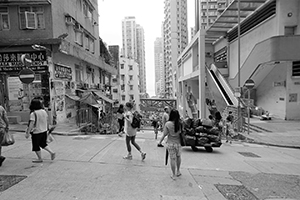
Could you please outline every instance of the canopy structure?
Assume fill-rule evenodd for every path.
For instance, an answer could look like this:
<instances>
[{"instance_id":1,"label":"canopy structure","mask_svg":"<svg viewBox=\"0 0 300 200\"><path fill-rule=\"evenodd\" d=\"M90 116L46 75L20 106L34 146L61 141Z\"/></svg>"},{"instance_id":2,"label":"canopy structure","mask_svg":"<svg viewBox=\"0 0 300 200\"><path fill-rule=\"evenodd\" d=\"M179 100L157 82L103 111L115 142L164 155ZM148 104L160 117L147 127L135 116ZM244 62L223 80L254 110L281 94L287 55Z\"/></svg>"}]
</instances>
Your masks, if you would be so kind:
<instances>
[{"instance_id":1,"label":"canopy structure","mask_svg":"<svg viewBox=\"0 0 300 200\"><path fill-rule=\"evenodd\" d=\"M208 43L213 43L219 39L220 38L226 36L228 32L238 25L238 17L240 13L240 23L253 13L263 5L267 2L272 0L235 0L230 3L230 4L220 15L214 22L206 31L207 35L206 34L205 41ZM240 12L239 14L238 7L238 1L240 1Z\"/></svg>"},{"instance_id":2,"label":"canopy structure","mask_svg":"<svg viewBox=\"0 0 300 200\"><path fill-rule=\"evenodd\" d=\"M111 99L110 99L107 97L101 92L95 92L93 91L94 94L98 96L98 97L111 104L112 104L115 102Z\"/></svg>"}]
</instances>

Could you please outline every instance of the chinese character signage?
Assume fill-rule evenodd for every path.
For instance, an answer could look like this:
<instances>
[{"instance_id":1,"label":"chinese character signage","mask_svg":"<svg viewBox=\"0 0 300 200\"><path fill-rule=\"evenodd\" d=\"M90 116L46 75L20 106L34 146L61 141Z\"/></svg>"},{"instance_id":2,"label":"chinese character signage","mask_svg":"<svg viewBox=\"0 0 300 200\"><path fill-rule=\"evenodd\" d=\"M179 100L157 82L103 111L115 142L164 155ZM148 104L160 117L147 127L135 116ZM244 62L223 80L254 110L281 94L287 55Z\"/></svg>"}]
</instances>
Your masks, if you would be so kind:
<instances>
[{"instance_id":1,"label":"chinese character signage","mask_svg":"<svg viewBox=\"0 0 300 200\"><path fill-rule=\"evenodd\" d=\"M12 68L17 67L22 67L23 65L23 63L21 61L21 57L23 54L27 54L29 55L31 60L32 60L32 66L38 66L47 65L47 61L46 52L44 51L36 51L34 52L0 52L0 68L6 67L7 68L6 70L0 69L0 71L16 71Z\"/></svg>"},{"instance_id":2,"label":"chinese character signage","mask_svg":"<svg viewBox=\"0 0 300 200\"><path fill-rule=\"evenodd\" d=\"M55 76L56 78L65 79L72 80L72 69L69 67L56 64L55 67Z\"/></svg>"}]
</instances>

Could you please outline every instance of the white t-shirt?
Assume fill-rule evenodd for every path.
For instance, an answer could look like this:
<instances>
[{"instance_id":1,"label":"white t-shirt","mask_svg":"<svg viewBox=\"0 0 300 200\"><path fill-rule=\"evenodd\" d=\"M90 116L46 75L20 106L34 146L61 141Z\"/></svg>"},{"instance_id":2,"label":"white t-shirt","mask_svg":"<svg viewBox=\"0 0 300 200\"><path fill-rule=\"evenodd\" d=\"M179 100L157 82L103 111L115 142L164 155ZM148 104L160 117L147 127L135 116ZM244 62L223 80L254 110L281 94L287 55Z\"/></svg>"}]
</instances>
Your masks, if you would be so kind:
<instances>
[{"instance_id":1,"label":"white t-shirt","mask_svg":"<svg viewBox=\"0 0 300 200\"><path fill-rule=\"evenodd\" d=\"M127 136L135 136L137 131L135 127L134 129L131 125L133 119L133 115L131 111L127 111L126 113L125 111L125 120L124 131Z\"/></svg>"},{"instance_id":2,"label":"white t-shirt","mask_svg":"<svg viewBox=\"0 0 300 200\"><path fill-rule=\"evenodd\" d=\"M30 121L33 121L34 125L32 130L33 134L36 134L44 132L48 130L48 116L47 112L43 109L40 109L35 111L30 114ZM35 116L34 112L35 114L36 112L36 118Z\"/></svg>"}]
</instances>

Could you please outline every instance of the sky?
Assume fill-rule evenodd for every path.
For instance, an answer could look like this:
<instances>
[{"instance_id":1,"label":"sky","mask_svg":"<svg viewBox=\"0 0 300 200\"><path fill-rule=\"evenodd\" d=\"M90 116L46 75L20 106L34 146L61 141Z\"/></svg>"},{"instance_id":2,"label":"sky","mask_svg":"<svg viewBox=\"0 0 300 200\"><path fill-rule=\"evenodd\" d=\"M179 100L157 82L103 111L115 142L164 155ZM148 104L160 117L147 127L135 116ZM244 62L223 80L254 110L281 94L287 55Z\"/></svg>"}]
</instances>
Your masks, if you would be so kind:
<instances>
[{"instance_id":1,"label":"sky","mask_svg":"<svg viewBox=\"0 0 300 200\"><path fill-rule=\"evenodd\" d=\"M147 93L151 96L155 96L155 82L154 53L154 42L157 37L161 37L161 25L164 19L164 0L98 0L99 18L99 34L103 41L108 45L119 45L120 49L122 48L122 20L127 16L134 16L136 19L136 23L140 25L144 28L145 36L146 81L147 89ZM188 30L190 33L190 27L194 27L194 0L188 0Z\"/></svg>"}]
</instances>

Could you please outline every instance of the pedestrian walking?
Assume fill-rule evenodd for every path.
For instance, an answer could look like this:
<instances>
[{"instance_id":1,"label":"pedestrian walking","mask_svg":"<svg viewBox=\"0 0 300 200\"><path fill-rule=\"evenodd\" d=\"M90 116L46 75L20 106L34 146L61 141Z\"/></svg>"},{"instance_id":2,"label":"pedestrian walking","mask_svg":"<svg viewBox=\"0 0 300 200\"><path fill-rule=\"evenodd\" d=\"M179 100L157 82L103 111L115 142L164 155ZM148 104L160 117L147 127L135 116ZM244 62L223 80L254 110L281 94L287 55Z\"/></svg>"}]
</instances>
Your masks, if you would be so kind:
<instances>
[{"instance_id":1,"label":"pedestrian walking","mask_svg":"<svg viewBox=\"0 0 300 200\"><path fill-rule=\"evenodd\" d=\"M128 101L125 105L126 112L125 113L125 120L124 131L126 135L126 140L125 138L128 154L122 158L131 160L132 158L131 147L130 143L140 152L142 160L144 160L146 157L146 153L142 151L140 147L135 141L137 130L137 128L133 128L131 124L132 124L133 120L133 114L132 112L133 108L133 104L129 102Z\"/></svg>"},{"instance_id":2,"label":"pedestrian walking","mask_svg":"<svg viewBox=\"0 0 300 200\"><path fill-rule=\"evenodd\" d=\"M164 112L162 118L162 129L163 131L166 123L169 119L170 108L167 106L164 108ZM162 141L161 139L161 143L160 141L157 146L160 147L164 147L162 144L163 139Z\"/></svg>"},{"instance_id":3,"label":"pedestrian walking","mask_svg":"<svg viewBox=\"0 0 300 200\"><path fill-rule=\"evenodd\" d=\"M31 102L30 107L29 107L31 111L30 116L29 127L27 128L25 137L28 138L31 134L32 146L32 151L34 151L35 152L37 156L37 160L33 160L32 162L37 163L42 163L43 161L41 153L41 148L45 150L50 153L51 157L51 160L54 160L56 155L54 151L49 147L47 143L48 121L48 115L46 111L43 108L41 101L38 99L33 99Z\"/></svg>"},{"instance_id":4,"label":"pedestrian walking","mask_svg":"<svg viewBox=\"0 0 300 200\"><path fill-rule=\"evenodd\" d=\"M3 161L4 163L5 158L6 157L2 156L2 148L1 144L3 140L5 132L7 132L9 129L9 122L7 117L7 113L5 109L1 104L0 107L0 166L1 168Z\"/></svg>"},{"instance_id":5,"label":"pedestrian walking","mask_svg":"<svg viewBox=\"0 0 300 200\"><path fill-rule=\"evenodd\" d=\"M159 126L158 120L156 116L154 116L152 120L152 125L154 129L155 137L156 140L157 138Z\"/></svg>"},{"instance_id":6,"label":"pedestrian walking","mask_svg":"<svg viewBox=\"0 0 300 200\"><path fill-rule=\"evenodd\" d=\"M122 135L124 132L124 105L122 104L121 103L117 111L117 115L119 126L119 130L118 134L121 138L122 136Z\"/></svg>"},{"instance_id":7,"label":"pedestrian walking","mask_svg":"<svg viewBox=\"0 0 300 200\"><path fill-rule=\"evenodd\" d=\"M231 120L232 120L230 116L229 115L226 119L225 128L226 144L227 143L229 139L230 144L232 143L232 139L234 131L233 129L233 125Z\"/></svg>"},{"instance_id":8,"label":"pedestrian walking","mask_svg":"<svg viewBox=\"0 0 300 200\"><path fill-rule=\"evenodd\" d=\"M174 181L176 177L182 176L181 175L180 169L181 161L181 147L180 136L182 128L182 125L180 121L180 116L178 111L174 109L170 111L170 115L168 123L167 121L164 128L163 135L160 142L160 144L167 135L167 149L169 154L170 160L171 169L172 173L171 177Z\"/></svg>"}]
</instances>

